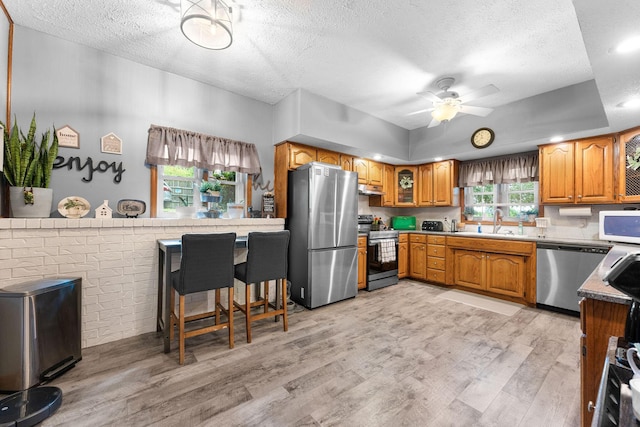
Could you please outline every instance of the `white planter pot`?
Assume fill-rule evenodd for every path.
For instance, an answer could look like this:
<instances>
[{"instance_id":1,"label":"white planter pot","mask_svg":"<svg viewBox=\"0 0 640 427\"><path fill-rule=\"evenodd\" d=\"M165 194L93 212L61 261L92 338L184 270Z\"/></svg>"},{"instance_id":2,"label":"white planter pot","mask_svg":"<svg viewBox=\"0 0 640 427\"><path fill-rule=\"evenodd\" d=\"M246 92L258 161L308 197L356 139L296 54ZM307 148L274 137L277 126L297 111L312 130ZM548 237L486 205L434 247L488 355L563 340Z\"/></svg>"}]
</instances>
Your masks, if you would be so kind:
<instances>
[{"instance_id":1,"label":"white planter pot","mask_svg":"<svg viewBox=\"0 0 640 427\"><path fill-rule=\"evenodd\" d=\"M53 190L49 188L41 188L35 187L33 188L34 198L34 204L25 204L24 198L23 187L10 187L10 200L11 216L15 218L46 218L50 217L52 206Z\"/></svg>"}]
</instances>

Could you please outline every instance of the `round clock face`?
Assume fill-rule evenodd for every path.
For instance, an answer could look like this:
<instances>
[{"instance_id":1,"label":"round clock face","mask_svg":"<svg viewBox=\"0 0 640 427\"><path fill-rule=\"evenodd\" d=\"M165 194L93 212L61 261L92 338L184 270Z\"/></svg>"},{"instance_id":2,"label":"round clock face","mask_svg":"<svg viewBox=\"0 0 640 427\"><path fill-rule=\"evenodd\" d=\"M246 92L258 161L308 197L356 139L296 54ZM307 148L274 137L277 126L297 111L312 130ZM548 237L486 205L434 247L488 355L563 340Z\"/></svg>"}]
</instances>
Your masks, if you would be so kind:
<instances>
[{"instance_id":1,"label":"round clock face","mask_svg":"<svg viewBox=\"0 0 640 427\"><path fill-rule=\"evenodd\" d=\"M491 129L487 128L480 128L474 132L471 138L471 142L474 147L479 148L484 148L488 146L493 142L495 135Z\"/></svg>"}]
</instances>

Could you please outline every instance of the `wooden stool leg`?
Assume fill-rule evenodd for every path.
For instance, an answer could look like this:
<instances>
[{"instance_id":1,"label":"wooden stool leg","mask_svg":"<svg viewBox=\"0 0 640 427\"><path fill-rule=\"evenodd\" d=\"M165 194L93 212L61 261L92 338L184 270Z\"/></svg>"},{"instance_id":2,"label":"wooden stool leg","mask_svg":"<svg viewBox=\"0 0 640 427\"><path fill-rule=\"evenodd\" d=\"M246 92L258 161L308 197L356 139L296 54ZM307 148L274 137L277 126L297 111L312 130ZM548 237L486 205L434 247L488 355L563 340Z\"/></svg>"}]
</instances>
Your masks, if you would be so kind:
<instances>
[{"instance_id":1,"label":"wooden stool leg","mask_svg":"<svg viewBox=\"0 0 640 427\"><path fill-rule=\"evenodd\" d=\"M229 327L228 325L229 333L229 348L234 348L234 331L233 320L234 316L233 301L234 288L230 287L228 290L228 319Z\"/></svg>"},{"instance_id":2,"label":"wooden stool leg","mask_svg":"<svg viewBox=\"0 0 640 427\"><path fill-rule=\"evenodd\" d=\"M185 307L185 296L180 294L179 299L179 364L182 365L184 364L185 352Z\"/></svg>"},{"instance_id":3,"label":"wooden stool leg","mask_svg":"<svg viewBox=\"0 0 640 427\"><path fill-rule=\"evenodd\" d=\"M264 313L268 313L269 301L269 281L265 281L263 282L264 290L264 302L263 300Z\"/></svg>"},{"instance_id":4,"label":"wooden stool leg","mask_svg":"<svg viewBox=\"0 0 640 427\"><path fill-rule=\"evenodd\" d=\"M174 329L177 324L177 320L175 314L175 295L176 291L172 288L170 298L170 324L164 326L170 328L170 341L173 341L174 337Z\"/></svg>"},{"instance_id":5,"label":"wooden stool leg","mask_svg":"<svg viewBox=\"0 0 640 427\"><path fill-rule=\"evenodd\" d=\"M220 324L220 310L219 306L221 301L220 298L221 298L220 289L216 289L215 292L215 323L216 325Z\"/></svg>"},{"instance_id":6,"label":"wooden stool leg","mask_svg":"<svg viewBox=\"0 0 640 427\"><path fill-rule=\"evenodd\" d=\"M283 318L284 332L288 331L288 324L287 307L287 303L286 280L284 279L279 279L281 284L281 288L283 313Z\"/></svg>"},{"instance_id":7,"label":"wooden stool leg","mask_svg":"<svg viewBox=\"0 0 640 427\"><path fill-rule=\"evenodd\" d=\"M251 294L250 290L251 286L250 284L245 284L245 294L246 324L247 342L251 344L251 305L250 298Z\"/></svg>"}]
</instances>

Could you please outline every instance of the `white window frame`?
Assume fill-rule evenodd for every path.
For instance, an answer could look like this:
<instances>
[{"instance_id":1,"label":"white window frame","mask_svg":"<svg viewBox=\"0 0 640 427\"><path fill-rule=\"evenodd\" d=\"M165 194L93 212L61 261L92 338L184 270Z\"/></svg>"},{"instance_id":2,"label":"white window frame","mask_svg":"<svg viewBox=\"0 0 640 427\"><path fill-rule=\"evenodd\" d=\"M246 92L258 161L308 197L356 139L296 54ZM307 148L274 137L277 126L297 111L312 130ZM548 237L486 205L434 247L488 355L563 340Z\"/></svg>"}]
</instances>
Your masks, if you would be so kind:
<instances>
[{"instance_id":1,"label":"white window frame","mask_svg":"<svg viewBox=\"0 0 640 427\"><path fill-rule=\"evenodd\" d=\"M473 196L479 194L489 194L488 192L476 193L473 192L473 187L465 187L465 207L471 207L476 211L478 207L482 212L482 216L481 220L486 221L493 221L496 208L502 209L505 216L502 218L506 221L519 221L524 219L524 214L521 213L520 217L508 217L510 207L515 206L520 207L519 211L522 212L524 206L530 206L532 205L513 204L509 202L509 196L512 192L509 191L510 184L492 184L493 203L481 203L477 204L473 203ZM538 198L539 192L539 182L534 181L534 204L537 211L539 208ZM519 193L525 193L529 191L516 191Z\"/></svg>"},{"instance_id":2,"label":"white window frame","mask_svg":"<svg viewBox=\"0 0 640 427\"><path fill-rule=\"evenodd\" d=\"M156 210L158 218L175 218L179 213L172 211L165 211L164 206L164 184L166 180L178 179L191 181L193 184L192 202L191 207L196 206L194 212L200 211L204 208L199 197L199 188L202 182L203 170L194 167L194 175L192 178L171 176L164 174L164 165L157 165L157 172L156 193L158 196ZM219 180L222 185L236 185L235 196L235 203L242 203L246 207L246 202L245 198L247 181L247 173L235 172L236 182ZM222 212L226 212L226 206L223 206ZM212 171L210 171L208 176L212 176Z\"/></svg>"}]
</instances>

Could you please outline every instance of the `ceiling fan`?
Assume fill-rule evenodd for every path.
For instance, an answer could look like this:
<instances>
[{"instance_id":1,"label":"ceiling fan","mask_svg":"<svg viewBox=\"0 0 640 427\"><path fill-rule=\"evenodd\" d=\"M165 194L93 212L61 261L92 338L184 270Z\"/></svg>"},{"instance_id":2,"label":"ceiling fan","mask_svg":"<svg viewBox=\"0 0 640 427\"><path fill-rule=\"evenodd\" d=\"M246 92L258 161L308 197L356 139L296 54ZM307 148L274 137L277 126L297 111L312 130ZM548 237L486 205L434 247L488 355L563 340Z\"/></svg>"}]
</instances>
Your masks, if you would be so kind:
<instances>
[{"instance_id":1,"label":"ceiling fan","mask_svg":"<svg viewBox=\"0 0 640 427\"><path fill-rule=\"evenodd\" d=\"M467 102L496 93L500 90L492 84L460 96L457 92L449 90L456 80L452 77L445 77L436 81L436 86L442 91L438 94L429 91L419 92L418 95L422 96L433 102L433 107L426 109L417 111L409 114L412 115L431 111L432 119L428 126L430 128L452 119L459 113L461 113L485 117L494 110L489 108L466 105Z\"/></svg>"}]
</instances>

